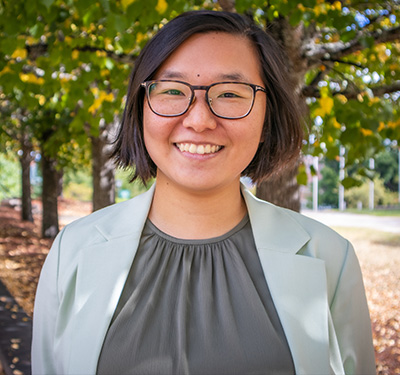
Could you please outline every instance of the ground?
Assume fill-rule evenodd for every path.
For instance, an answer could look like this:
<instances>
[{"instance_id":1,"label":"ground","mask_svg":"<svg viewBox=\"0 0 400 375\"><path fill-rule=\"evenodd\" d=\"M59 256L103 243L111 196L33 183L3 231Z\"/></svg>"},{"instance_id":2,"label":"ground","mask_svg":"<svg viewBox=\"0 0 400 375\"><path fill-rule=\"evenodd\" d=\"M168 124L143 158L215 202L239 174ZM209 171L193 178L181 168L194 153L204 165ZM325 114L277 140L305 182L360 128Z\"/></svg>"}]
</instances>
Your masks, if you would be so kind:
<instances>
[{"instance_id":1,"label":"ground","mask_svg":"<svg viewBox=\"0 0 400 375\"><path fill-rule=\"evenodd\" d=\"M385 375L400 374L400 253L400 234L391 234L364 228L350 228L334 228L353 243L362 268L366 290L371 316L377 362L377 375ZM34 295L41 267L51 244L51 240L40 238L40 216L35 214L35 223L24 222L20 221L20 212L14 208L2 205L0 209L0 278L23 309L31 316L33 309ZM62 200L60 204L61 218L78 217L90 213L90 204L86 203ZM40 213L40 202L35 202L36 207Z\"/></svg>"}]
</instances>

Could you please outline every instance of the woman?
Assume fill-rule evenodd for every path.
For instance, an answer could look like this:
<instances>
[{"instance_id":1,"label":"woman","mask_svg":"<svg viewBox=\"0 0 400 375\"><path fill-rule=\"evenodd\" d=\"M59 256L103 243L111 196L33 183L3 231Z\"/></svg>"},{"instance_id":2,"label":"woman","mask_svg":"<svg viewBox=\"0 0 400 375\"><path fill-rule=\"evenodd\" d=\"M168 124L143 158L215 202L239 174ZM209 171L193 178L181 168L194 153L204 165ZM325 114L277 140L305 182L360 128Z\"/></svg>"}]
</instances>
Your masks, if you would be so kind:
<instances>
[{"instance_id":1,"label":"woman","mask_svg":"<svg viewBox=\"0 0 400 375\"><path fill-rule=\"evenodd\" d=\"M371 374L375 371L369 315L359 266L351 245L328 228L298 214L258 200L240 184L240 176L248 176L258 182L298 156L302 138L301 126L291 88L287 82L279 49L270 36L239 15L221 12L200 11L183 14L164 26L143 50L132 73L123 120L113 154L122 167L136 166L134 177L146 181L155 176L157 181L148 192L129 201L101 210L66 227L55 240L42 271L35 304L32 361L34 374Z\"/></svg>"}]
</instances>

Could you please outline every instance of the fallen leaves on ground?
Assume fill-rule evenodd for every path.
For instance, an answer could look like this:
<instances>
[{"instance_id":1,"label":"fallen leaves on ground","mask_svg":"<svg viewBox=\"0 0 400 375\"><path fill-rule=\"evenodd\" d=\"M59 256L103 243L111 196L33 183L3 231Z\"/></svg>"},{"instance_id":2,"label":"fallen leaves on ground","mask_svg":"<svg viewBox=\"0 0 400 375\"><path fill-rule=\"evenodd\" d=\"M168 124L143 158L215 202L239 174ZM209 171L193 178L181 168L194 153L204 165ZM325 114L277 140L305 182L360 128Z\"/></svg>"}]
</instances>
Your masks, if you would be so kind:
<instances>
[{"instance_id":1,"label":"fallen leaves on ground","mask_svg":"<svg viewBox=\"0 0 400 375\"><path fill-rule=\"evenodd\" d=\"M378 375L387 375L400 374L400 250L400 235L375 231L368 229L337 228L338 232L351 241L355 248L361 266L372 323Z\"/></svg>"},{"instance_id":2,"label":"fallen leaves on ground","mask_svg":"<svg viewBox=\"0 0 400 375\"><path fill-rule=\"evenodd\" d=\"M400 235L390 234L363 229L337 228L338 232L350 240L355 247L363 273L367 297L370 309L376 355L377 375L385 375L400 374L400 239ZM40 238L40 215L35 215L35 223L24 222L20 221L20 212L12 207L0 206L0 278L19 304L29 316L32 316L35 290L41 268L52 241ZM72 201L60 201L60 209L61 217L73 218L85 215L90 212L90 204Z\"/></svg>"}]
</instances>

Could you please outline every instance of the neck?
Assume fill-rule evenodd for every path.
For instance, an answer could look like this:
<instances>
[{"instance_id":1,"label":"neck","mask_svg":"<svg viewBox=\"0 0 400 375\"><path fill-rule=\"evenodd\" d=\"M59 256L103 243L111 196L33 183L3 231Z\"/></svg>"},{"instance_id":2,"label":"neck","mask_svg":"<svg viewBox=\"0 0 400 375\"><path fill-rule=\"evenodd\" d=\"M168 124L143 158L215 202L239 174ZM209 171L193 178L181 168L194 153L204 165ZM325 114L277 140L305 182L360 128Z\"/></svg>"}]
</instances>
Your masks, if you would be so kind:
<instances>
[{"instance_id":1,"label":"neck","mask_svg":"<svg viewBox=\"0 0 400 375\"><path fill-rule=\"evenodd\" d=\"M206 192L196 193L190 191L179 189L171 184L165 184L161 181L157 181L154 196L149 215L149 219L162 231L174 237L184 239L206 239L220 236L226 233L237 225L243 218L247 210L240 189L240 184L239 180L231 186Z\"/></svg>"}]
</instances>

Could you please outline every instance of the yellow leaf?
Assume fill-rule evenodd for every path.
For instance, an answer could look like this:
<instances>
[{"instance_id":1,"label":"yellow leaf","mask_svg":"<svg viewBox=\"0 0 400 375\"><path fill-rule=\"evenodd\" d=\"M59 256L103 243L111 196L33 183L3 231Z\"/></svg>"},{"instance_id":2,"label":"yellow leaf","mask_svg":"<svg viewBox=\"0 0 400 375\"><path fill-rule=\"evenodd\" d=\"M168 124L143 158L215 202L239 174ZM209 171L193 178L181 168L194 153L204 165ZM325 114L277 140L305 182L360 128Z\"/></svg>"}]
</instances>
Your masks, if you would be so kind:
<instances>
[{"instance_id":1,"label":"yellow leaf","mask_svg":"<svg viewBox=\"0 0 400 375\"><path fill-rule=\"evenodd\" d=\"M370 129L366 129L362 128L360 129L362 134L365 136L373 135L373 133Z\"/></svg>"},{"instance_id":2,"label":"yellow leaf","mask_svg":"<svg viewBox=\"0 0 400 375\"><path fill-rule=\"evenodd\" d=\"M392 129L399 127L400 127L400 120L399 120L395 122L391 121L388 122L388 127L390 128L394 128Z\"/></svg>"},{"instance_id":3,"label":"yellow leaf","mask_svg":"<svg viewBox=\"0 0 400 375\"><path fill-rule=\"evenodd\" d=\"M73 50L72 54L72 58L73 60L77 60L79 57L79 51L77 50Z\"/></svg>"},{"instance_id":4,"label":"yellow leaf","mask_svg":"<svg viewBox=\"0 0 400 375\"><path fill-rule=\"evenodd\" d=\"M336 120L336 117L333 121L333 127L337 129L340 129L341 128L341 124Z\"/></svg>"},{"instance_id":5,"label":"yellow leaf","mask_svg":"<svg viewBox=\"0 0 400 375\"><path fill-rule=\"evenodd\" d=\"M92 114L93 114L97 111L96 110L100 108L104 100L105 101L112 102L114 99L114 95L111 93L108 94L104 91L100 91L98 98L95 99L93 103L89 108L88 111Z\"/></svg>"},{"instance_id":6,"label":"yellow leaf","mask_svg":"<svg viewBox=\"0 0 400 375\"><path fill-rule=\"evenodd\" d=\"M44 95L36 95L36 99L37 98L40 105L42 106L46 103L46 99Z\"/></svg>"},{"instance_id":7,"label":"yellow leaf","mask_svg":"<svg viewBox=\"0 0 400 375\"><path fill-rule=\"evenodd\" d=\"M347 103L348 99L343 95L342 94L338 94L337 96L336 94L336 98L343 104Z\"/></svg>"},{"instance_id":8,"label":"yellow leaf","mask_svg":"<svg viewBox=\"0 0 400 375\"><path fill-rule=\"evenodd\" d=\"M88 108L88 112L92 114L94 114L96 111L101 105L101 99L100 101L97 97L97 99L95 99L92 105Z\"/></svg>"},{"instance_id":9,"label":"yellow leaf","mask_svg":"<svg viewBox=\"0 0 400 375\"><path fill-rule=\"evenodd\" d=\"M15 59L19 58L22 59L26 59L27 55L27 50L24 48L17 48L13 53L11 56L11 58Z\"/></svg>"},{"instance_id":10,"label":"yellow leaf","mask_svg":"<svg viewBox=\"0 0 400 375\"><path fill-rule=\"evenodd\" d=\"M299 3L298 5L297 3L297 8L303 12L305 12L306 9L303 4Z\"/></svg>"},{"instance_id":11,"label":"yellow leaf","mask_svg":"<svg viewBox=\"0 0 400 375\"><path fill-rule=\"evenodd\" d=\"M380 102L380 98L378 97L371 97L373 98L369 98L369 102L368 105L371 106L373 104Z\"/></svg>"},{"instance_id":12,"label":"yellow leaf","mask_svg":"<svg viewBox=\"0 0 400 375\"><path fill-rule=\"evenodd\" d=\"M165 13L165 12L167 9L168 5L166 1L167 0L158 0L156 8L155 8L158 13L161 14Z\"/></svg>"},{"instance_id":13,"label":"yellow leaf","mask_svg":"<svg viewBox=\"0 0 400 375\"><path fill-rule=\"evenodd\" d=\"M324 97L320 98L319 102L321 110L321 114L322 113L325 115L330 113L333 107L334 102L332 98L328 97Z\"/></svg>"},{"instance_id":14,"label":"yellow leaf","mask_svg":"<svg viewBox=\"0 0 400 375\"><path fill-rule=\"evenodd\" d=\"M114 99L114 95L111 93L103 95L101 97L103 101L105 101L112 102Z\"/></svg>"},{"instance_id":15,"label":"yellow leaf","mask_svg":"<svg viewBox=\"0 0 400 375\"><path fill-rule=\"evenodd\" d=\"M19 75L22 82L35 84L40 85L44 83L44 79L40 77L38 77L32 73L27 74L21 73Z\"/></svg>"},{"instance_id":16,"label":"yellow leaf","mask_svg":"<svg viewBox=\"0 0 400 375\"><path fill-rule=\"evenodd\" d=\"M30 45L35 44L37 43L37 39L31 36L28 36L26 39L26 44Z\"/></svg>"},{"instance_id":17,"label":"yellow leaf","mask_svg":"<svg viewBox=\"0 0 400 375\"><path fill-rule=\"evenodd\" d=\"M99 57L106 57L107 55L108 54L104 51L101 51L97 50L96 52L96 56Z\"/></svg>"},{"instance_id":18,"label":"yellow leaf","mask_svg":"<svg viewBox=\"0 0 400 375\"><path fill-rule=\"evenodd\" d=\"M141 43L143 41L145 37L143 33L139 32L136 35L136 39L137 43Z\"/></svg>"},{"instance_id":19,"label":"yellow leaf","mask_svg":"<svg viewBox=\"0 0 400 375\"><path fill-rule=\"evenodd\" d=\"M381 122L379 123L378 132L381 132L384 128L385 130L385 126L386 127L384 122Z\"/></svg>"},{"instance_id":20,"label":"yellow leaf","mask_svg":"<svg viewBox=\"0 0 400 375\"><path fill-rule=\"evenodd\" d=\"M4 75L4 74L12 72L12 71L9 66L5 66L0 72L0 76Z\"/></svg>"},{"instance_id":21,"label":"yellow leaf","mask_svg":"<svg viewBox=\"0 0 400 375\"><path fill-rule=\"evenodd\" d=\"M136 0L121 0L122 7L123 7L125 11L129 6L131 4Z\"/></svg>"},{"instance_id":22,"label":"yellow leaf","mask_svg":"<svg viewBox=\"0 0 400 375\"><path fill-rule=\"evenodd\" d=\"M319 16L321 14L326 14L327 12L325 7L324 4L320 4L322 5L318 5L314 7L314 12L316 16Z\"/></svg>"},{"instance_id":23,"label":"yellow leaf","mask_svg":"<svg viewBox=\"0 0 400 375\"><path fill-rule=\"evenodd\" d=\"M112 44L112 39L110 38L104 38L104 42L105 48L109 50L113 50L114 48Z\"/></svg>"},{"instance_id":24,"label":"yellow leaf","mask_svg":"<svg viewBox=\"0 0 400 375\"><path fill-rule=\"evenodd\" d=\"M342 5L340 1L335 1L333 4L334 9L335 9L339 11L343 10L342 9Z\"/></svg>"}]
</instances>

